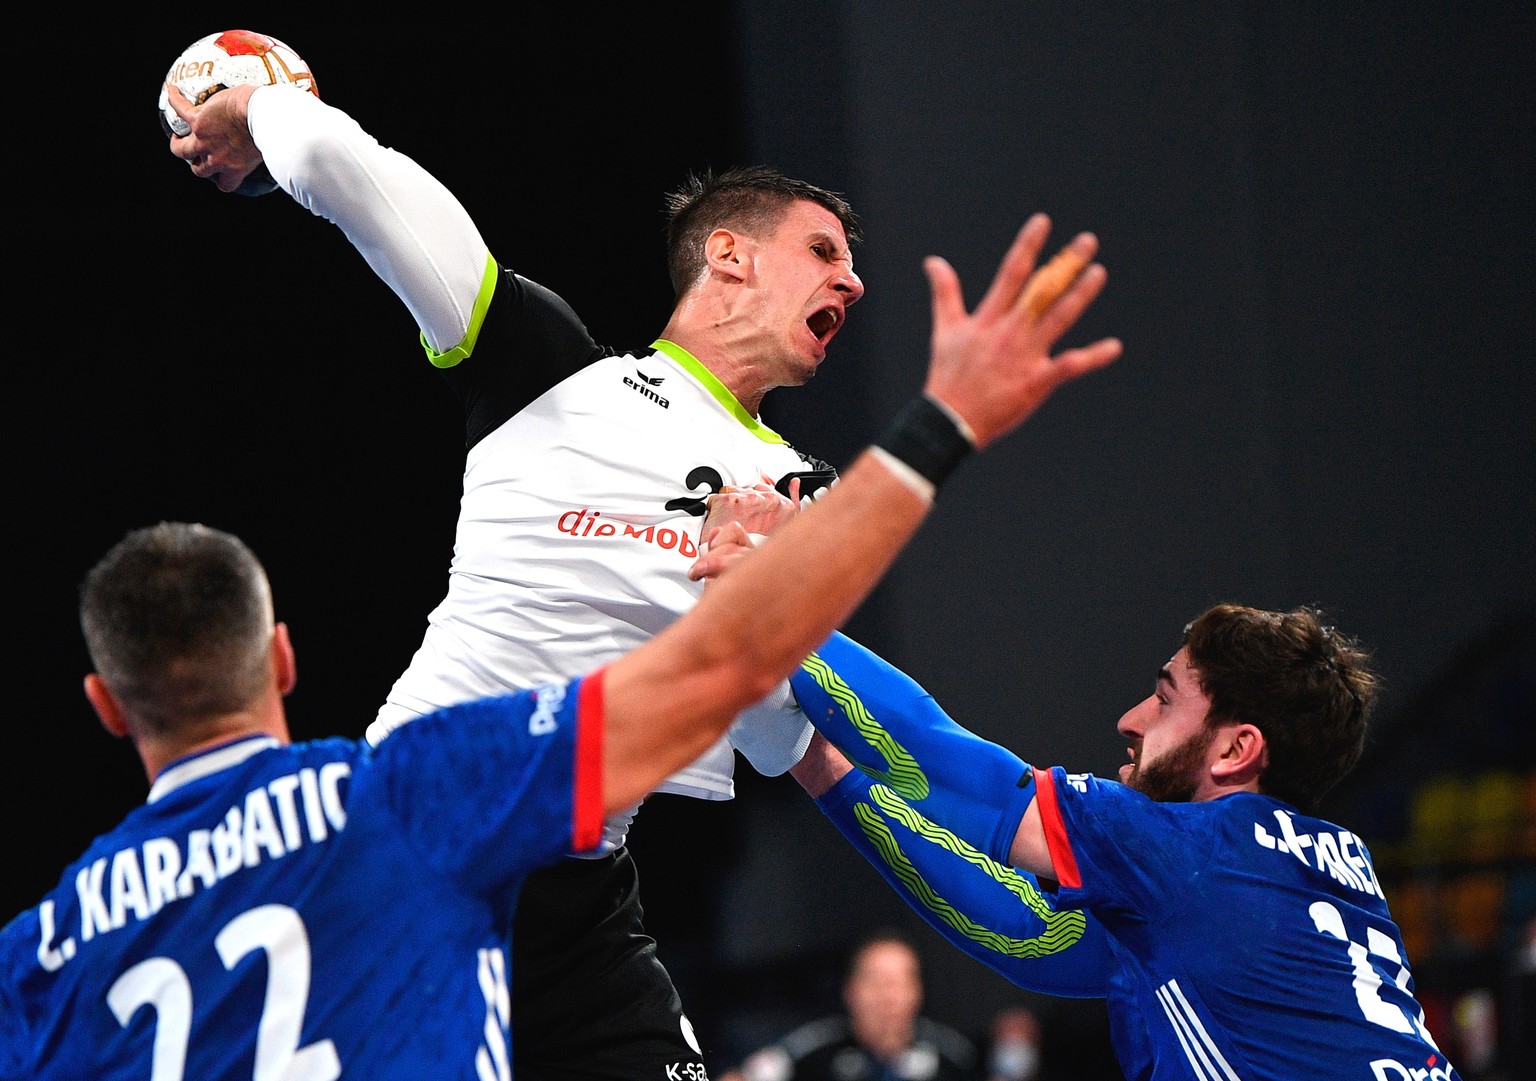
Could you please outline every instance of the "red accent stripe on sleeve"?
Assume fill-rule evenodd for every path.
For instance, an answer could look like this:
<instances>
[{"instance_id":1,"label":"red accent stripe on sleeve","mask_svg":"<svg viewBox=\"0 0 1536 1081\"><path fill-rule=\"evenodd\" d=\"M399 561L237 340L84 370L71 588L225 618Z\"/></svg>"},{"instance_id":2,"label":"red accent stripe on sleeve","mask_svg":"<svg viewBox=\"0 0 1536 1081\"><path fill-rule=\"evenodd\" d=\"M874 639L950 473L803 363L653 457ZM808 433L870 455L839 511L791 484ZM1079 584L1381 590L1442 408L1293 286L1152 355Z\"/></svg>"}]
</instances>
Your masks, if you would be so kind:
<instances>
[{"instance_id":1,"label":"red accent stripe on sleeve","mask_svg":"<svg viewBox=\"0 0 1536 1081\"><path fill-rule=\"evenodd\" d=\"M1081 877L1060 812L1056 787L1056 776L1054 771L1037 769L1035 773L1041 820L1057 881L1064 888L1081 888Z\"/></svg>"},{"instance_id":2,"label":"red accent stripe on sleeve","mask_svg":"<svg viewBox=\"0 0 1536 1081\"><path fill-rule=\"evenodd\" d=\"M577 699L575 753L573 787L573 851L580 853L595 849L602 840L604 818L603 811L603 754L605 725L604 684L605 669L599 669L582 680Z\"/></svg>"}]
</instances>

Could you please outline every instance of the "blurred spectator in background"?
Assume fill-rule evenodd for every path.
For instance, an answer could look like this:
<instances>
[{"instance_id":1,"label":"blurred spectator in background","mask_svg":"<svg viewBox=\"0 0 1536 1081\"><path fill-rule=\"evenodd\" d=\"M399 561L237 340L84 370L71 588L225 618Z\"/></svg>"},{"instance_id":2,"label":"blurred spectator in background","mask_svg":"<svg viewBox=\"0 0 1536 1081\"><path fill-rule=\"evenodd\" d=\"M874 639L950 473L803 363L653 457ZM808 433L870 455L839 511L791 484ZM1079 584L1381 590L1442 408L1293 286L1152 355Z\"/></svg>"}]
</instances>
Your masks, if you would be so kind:
<instances>
[{"instance_id":1,"label":"blurred spectator in background","mask_svg":"<svg viewBox=\"0 0 1536 1081\"><path fill-rule=\"evenodd\" d=\"M922 1015L924 993L920 957L914 945L902 934L883 930L864 939L852 954L843 985L844 1013L809 1022L748 1056L738 1069L728 1071L722 1081L977 1081L982 1077L976 1045L959 1031Z\"/></svg>"},{"instance_id":2,"label":"blurred spectator in background","mask_svg":"<svg viewBox=\"0 0 1536 1081\"><path fill-rule=\"evenodd\" d=\"M985 1076L988 1081L1038 1081L1041 1077L1041 1024L1035 1013L1028 1006L1016 1005L1002 1008L994 1015L987 1052Z\"/></svg>"}]
</instances>

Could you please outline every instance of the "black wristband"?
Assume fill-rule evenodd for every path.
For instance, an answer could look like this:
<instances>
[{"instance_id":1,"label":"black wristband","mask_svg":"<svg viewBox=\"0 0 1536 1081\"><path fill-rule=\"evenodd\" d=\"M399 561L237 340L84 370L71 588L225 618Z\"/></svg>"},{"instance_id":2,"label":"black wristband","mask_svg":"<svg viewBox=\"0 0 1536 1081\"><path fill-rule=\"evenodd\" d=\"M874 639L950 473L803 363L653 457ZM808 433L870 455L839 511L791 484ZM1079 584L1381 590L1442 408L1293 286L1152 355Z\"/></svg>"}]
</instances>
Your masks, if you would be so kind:
<instances>
[{"instance_id":1,"label":"black wristband","mask_svg":"<svg viewBox=\"0 0 1536 1081\"><path fill-rule=\"evenodd\" d=\"M926 395L912 400L898 415L876 445L911 468L937 488L975 448L971 441L948 412Z\"/></svg>"}]
</instances>

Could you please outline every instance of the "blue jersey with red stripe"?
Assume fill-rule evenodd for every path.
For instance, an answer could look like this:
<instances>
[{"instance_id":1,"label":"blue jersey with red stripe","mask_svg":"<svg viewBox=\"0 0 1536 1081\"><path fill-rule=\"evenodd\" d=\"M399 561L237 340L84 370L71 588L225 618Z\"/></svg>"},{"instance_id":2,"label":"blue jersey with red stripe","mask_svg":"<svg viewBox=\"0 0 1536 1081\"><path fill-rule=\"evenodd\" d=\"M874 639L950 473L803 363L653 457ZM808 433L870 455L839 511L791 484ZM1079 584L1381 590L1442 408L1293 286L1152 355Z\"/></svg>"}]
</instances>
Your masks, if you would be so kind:
<instances>
[{"instance_id":1,"label":"blue jersey with red stripe","mask_svg":"<svg viewBox=\"0 0 1536 1081\"><path fill-rule=\"evenodd\" d=\"M952 943L1021 986L1054 994L1106 997L1118 1060L1129 1081L1460 1081L1424 1027L1399 932L1387 909L1365 845L1353 834L1266 796L1244 793L1200 803L1157 803L1115 781L1032 768L1011 752L960 727L912 680L841 635L833 635L791 680L808 717L857 767L817 803L905 900ZM1060 883L1057 889L1005 866L1022 814L1037 799ZM1062 920L1075 909L1087 915L1082 925Z\"/></svg>"},{"instance_id":2,"label":"blue jersey with red stripe","mask_svg":"<svg viewBox=\"0 0 1536 1081\"><path fill-rule=\"evenodd\" d=\"M107 1081L248 1081L252 1076L317 1081L340 1077L510 1079L508 938L516 893L529 871L597 845L601 830L601 679L592 678L465 704L419 719L374 748L341 738L285 746L268 737L247 737L181 759L159 774L147 802L90 845L39 905L18 915L0 933L0 1077Z\"/></svg>"},{"instance_id":3,"label":"blue jersey with red stripe","mask_svg":"<svg viewBox=\"0 0 1536 1081\"><path fill-rule=\"evenodd\" d=\"M1458 1081L1424 1025L1398 928L1389 913L1365 845L1355 834L1259 793L1240 793L1195 803L1158 803L1118 782L1057 769L1036 773L1039 808L1061 888L1054 897L1061 906L1085 908L1105 928L1116 963L1107 999L1118 1056L1129 1080L1290 1081L1300 1078L1372 1081Z\"/></svg>"}]
</instances>

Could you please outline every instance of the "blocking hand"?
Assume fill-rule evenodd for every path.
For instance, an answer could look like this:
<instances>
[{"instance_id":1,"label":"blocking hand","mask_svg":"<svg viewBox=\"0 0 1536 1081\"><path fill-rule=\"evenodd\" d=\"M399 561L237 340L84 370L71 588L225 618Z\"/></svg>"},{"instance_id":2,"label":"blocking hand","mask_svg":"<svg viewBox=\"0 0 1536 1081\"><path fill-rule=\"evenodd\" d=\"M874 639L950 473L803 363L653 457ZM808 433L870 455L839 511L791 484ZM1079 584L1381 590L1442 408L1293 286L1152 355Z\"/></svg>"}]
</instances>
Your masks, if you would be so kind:
<instances>
[{"instance_id":1,"label":"blocking hand","mask_svg":"<svg viewBox=\"0 0 1536 1081\"><path fill-rule=\"evenodd\" d=\"M924 265L930 281L933 315L930 367L924 391L951 408L969 424L979 449L989 444L1031 415L1060 385L1112 363L1123 351L1119 339L1109 338L1051 355L1056 342L1070 329L1101 291L1107 278L1103 266L1091 261L1097 252L1097 238L1091 233L1079 233L1065 248L1085 265L1060 294L1043 305L1034 303L1037 291L1027 288L1050 228L1049 217L1037 213L1023 226L1003 260L984 298L973 313L966 312L958 274L944 258L930 255Z\"/></svg>"}]
</instances>

